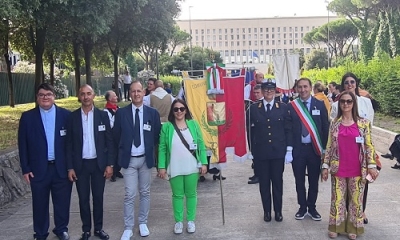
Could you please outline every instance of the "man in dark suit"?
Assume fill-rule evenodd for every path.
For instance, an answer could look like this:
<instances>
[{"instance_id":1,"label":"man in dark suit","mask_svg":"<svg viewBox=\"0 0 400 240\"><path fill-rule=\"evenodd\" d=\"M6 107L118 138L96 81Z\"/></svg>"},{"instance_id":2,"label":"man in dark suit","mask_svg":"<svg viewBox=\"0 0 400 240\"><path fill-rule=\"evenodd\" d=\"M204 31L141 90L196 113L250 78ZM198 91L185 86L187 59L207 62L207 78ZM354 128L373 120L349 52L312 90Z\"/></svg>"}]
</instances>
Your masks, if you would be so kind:
<instances>
[{"instance_id":1,"label":"man in dark suit","mask_svg":"<svg viewBox=\"0 0 400 240\"><path fill-rule=\"evenodd\" d=\"M283 219L282 212L283 178L283 174L285 161L291 162L292 158L292 149L291 120L288 110L288 106L284 103L275 101L275 93L276 85L272 82L266 82L261 84L264 99L250 106L250 108L247 112L247 122L246 126L251 126L247 131L252 133L251 140L252 147L251 149L255 159L257 159L255 167L259 178L259 186L264 212L264 221L268 222L271 221L271 182L272 184L272 189L273 203L275 215L275 220L280 223Z\"/></svg>"},{"instance_id":2,"label":"man in dark suit","mask_svg":"<svg viewBox=\"0 0 400 240\"><path fill-rule=\"evenodd\" d=\"M329 126L327 110L323 102L311 96L312 85L310 80L306 78L302 78L297 81L296 89L299 94L299 98L289 104L289 109L293 123L293 159L292 166L295 178L298 203L300 207L294 218L298 220L304 219L307 214L315 221L320 221L321 217L316 208L316 203L318 192L318 185L320 173L321 158L326 146L328 135ZM307 169L309 186L308 191L308 196L306 196L305 179L306 168Z\"/></svg>"},{"instance_id":3,"label":"man in dark suit","mask_svg":"<svg viewBox=\"0 0 400 240\"><path fill-rule=\"evenodd\" d=\"M88 240L91 235L91 230L92 224L91 220L90 197L90 189L92 190L93 208L94 235L102 239L109 239L108 235L103 229L103 196L105 184L105 180L111 177L113 173L113 165L115 161L114 147L111 129L107 113L94 107L93 102L95 95L93 89L88 85L83 85L79 91L79 101L82 103L80 108L71 113L67 125L67 146L68 176L71 181L75 181L79 199L80 216L82 221L82 240Z\"/></svg>"},{"instance_id":4,"label":"man in dark suit","mask_svg":"<svg viewBox=\"0 0 400 240\"><path fill-rule=\"evenodd\" d=\"M113 130L115 144L118 148L118 163L124 170L125 191L124 208L124 223L125 225L121 240L129 240L133 234L135 197L138 189L140 195L139 214L139 230L142 237L147 237L150 233L147 226L147 222L150 205L150 196L151 168L155 165L154 147L158 145L161 126L159 113L153 108L143 105L143 99L145 92L141 83L135 80L130 87L130 93L132 104L118 110L115 116L115 120Z\"/></svg>"},{"instance_id":5,"label":"man in dark suit","mask_svg":"<svg viewBox=\"0 0 400 240\"><path fill-rule=\"evenodd\" d=\"M18 142L20 162L24 178L31 187L32 196L34 239L41 240L47 239L49 226L49 198L51 193L54 210L54 219L55 227L52 232L61 240L65 240L69 239L68 230L70 203L72 184L67 177L67 165L65 152L66 124L68 116L71 113L67 110L54 105L55 95L54 87L44 82L38 88L36 92L37 107L22 114L19 125L18 138Z\"/></svg>"}]
</instances>

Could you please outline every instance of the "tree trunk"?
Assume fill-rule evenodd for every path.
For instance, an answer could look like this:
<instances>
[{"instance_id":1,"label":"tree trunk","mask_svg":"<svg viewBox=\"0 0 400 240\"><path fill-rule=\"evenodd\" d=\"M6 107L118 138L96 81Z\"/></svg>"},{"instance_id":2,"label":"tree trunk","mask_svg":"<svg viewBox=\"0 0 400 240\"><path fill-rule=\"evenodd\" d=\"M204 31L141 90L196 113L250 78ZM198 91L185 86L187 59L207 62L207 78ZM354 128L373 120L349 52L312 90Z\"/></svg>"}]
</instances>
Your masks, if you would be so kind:
<instances>
[{"instance_id":1,"label":"tree trunk","mask_svg":"<svg viewBox=\"0 0 400 240\"><path fill-rule=\"evenodd\" d=\"M81 84L80 75L81 77L80 69L80 65L79 50L79 46L80 46L79 42L75 39L74 41L73 39L73 51L75 67L75 95L78 96L79 91Z\"/></svg>"},{"instance_id":2,"label":"tree trunk","mask_svg":"<svg viewBox=\"0 0 400 240\"><path fill-rule=\"evenodd\" d=\"M55 78L54 74L55 70L54 64L55 65L54 55L52 52L49 56L50 68L50 83L53 87L55 84Z\"/></svg>"},{"instance_id":3,"label":"tree trunk","mask_svg":"<svg viewBox=\"0 0 400 240\"><path fill-rule=\"evenodd\" d=\"M31 27L31 41L33 44L33 51L35 54L35 87L34 91L36 91L36 90L41 83L43 83L44 78L43 71L43 55L45 46L46 30L45 28L40 28L36 27L34 31L36 32L33 36L33 27ZM36 92L35 93L36 96Z\"/></svg>"},{"instance_id":4,"label":"tree trunk","mask_svg":"<svg viewBox=\"0 0 400 240\"><path fill-rule=\"evenodd\" d=\"M117 95L119 95L118 82L119 73L118 68L118 50L117 50L113 52L114 69L114 87L113 89Z\"/></svg>"},{"instance_id":5,"label":"tree trunk","mask_svg":"<svg viewBox=\"0 0 400 240\"><path fill-rule=\"evenodd\" d=\"M9 106L11 107L15 107L15 101L14 88L12 79L11 66L11 61L10 61L8 52L9 50L8 45L9 47L9 22L7 19L3 19L3 21L2 21L5 28L4 35L4 39L3 46L4 56L7 68L8 84L9 102Z\"/></svg>"},{"instance_id":6,"label":"tree trunk","mask_svg":"<svg viewBox=\"0 0 400 240\"><path fill-rule=\"evenodd\" d=\"M93 46L93 43L91 37L87 37L84 41L83 43L84 57L85 61L86 79L86 84L92 86L91 73L91 58Z\"/></svg>"}]
</instances>

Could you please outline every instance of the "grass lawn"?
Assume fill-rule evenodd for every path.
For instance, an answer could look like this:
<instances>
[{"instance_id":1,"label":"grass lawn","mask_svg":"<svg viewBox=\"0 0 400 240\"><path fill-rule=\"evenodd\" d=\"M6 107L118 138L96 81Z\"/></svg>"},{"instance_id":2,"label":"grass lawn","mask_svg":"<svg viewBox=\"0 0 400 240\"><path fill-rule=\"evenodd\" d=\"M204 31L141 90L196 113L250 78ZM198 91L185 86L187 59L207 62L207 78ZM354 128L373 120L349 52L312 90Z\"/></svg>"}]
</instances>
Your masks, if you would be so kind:
<instances>
[{"instance_id":1,"label":"grass lawn","mask_svg":"<svg viewBox=\"0 0 400 240\"><path fill-rule=\"evenodd\" d=\"M26 111L35 107L35 103L30 103L28 104L22 104L18 105L14 108L4 106L0 108L0 151L17 145L17 135L19 120L22 112ZM55 101L58 106L68 109L72 111L80 107L80 103L76 97L70 97L70 98L58 100ZM103 109L106 102L104 97L95 97L95 104L98 108ZM121 107L125 106L129 104L129 102L120 102L118 105Z\"/></svg>"}]
</instances>

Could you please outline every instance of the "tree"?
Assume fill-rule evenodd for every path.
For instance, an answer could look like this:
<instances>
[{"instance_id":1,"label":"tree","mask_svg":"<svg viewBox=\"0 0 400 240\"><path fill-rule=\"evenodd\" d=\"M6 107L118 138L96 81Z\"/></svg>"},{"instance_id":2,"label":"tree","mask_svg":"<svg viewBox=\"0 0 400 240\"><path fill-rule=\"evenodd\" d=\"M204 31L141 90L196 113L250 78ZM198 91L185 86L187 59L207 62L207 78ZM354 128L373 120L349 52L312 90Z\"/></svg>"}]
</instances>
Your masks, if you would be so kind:
<instances>
[{"instance_id":1,"label":"tree","mask_svg":"<svg viewBox=\"0 0 400 240\"><path fill-rule=\"evenodd\" d=\"M321 49L313 49L310 54L306 55L305 60L304 68L307 70L315 68L326 68L328 67L328 63L327 58L328 60L327 52Z\"/></svg>"},{"instance_id":2,"label":"tree","mask_svg":"<svg viewBox=\"0 0 400 240\"><path fill-rule=\"evenodd\" d=\"M175 25L174 30L171 37L170 42L169 44L171 48L170 52L170 56L172 57L174 53L176 47L180 45L185 44L190 41L190 34L184 31L180 30L179 26L177 25Z\"/></svg>"}]
</instances>

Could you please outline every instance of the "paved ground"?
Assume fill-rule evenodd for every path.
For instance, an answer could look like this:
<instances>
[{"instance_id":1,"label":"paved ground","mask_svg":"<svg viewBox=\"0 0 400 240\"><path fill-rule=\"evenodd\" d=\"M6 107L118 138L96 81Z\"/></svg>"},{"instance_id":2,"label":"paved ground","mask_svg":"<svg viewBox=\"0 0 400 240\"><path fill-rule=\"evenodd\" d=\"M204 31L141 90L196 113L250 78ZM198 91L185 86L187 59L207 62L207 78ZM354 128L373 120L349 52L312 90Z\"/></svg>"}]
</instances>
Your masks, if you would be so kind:
<instances>
[{"instance_id":1,"label":"paved ground","mask_svg":"<svg viewBox=\"0 0 400 240\"><path fill-rule=\"evenodd\" d=\"M151 207L148 224L151 234L147 239L277 239L327 239L327 219L330 201L330 183L321 183L317 207L323 218L321 222L315 222L308 217L301 221L294 220L294 215L298 208L296 197L294 181L291 166L287 164L284 175L284 191L283 222L278 223L273 220L269 223L264 223L260 196L258 190L258 185L247 185L247 178L253 174L250 168L250 161L243 163L238 163L230 161L224 174L227 178L223 183L223 194L225 202L225 225L222 224L219 181L212 181L212 176L208 175L205 183L199 183L198 196L198 213L196 223L196 233L190 235L186 233L179 235L173 235L173 229L174 221L172 216L171 203L171 191L167 181L156 178L154 169L154 178L151 189ZM376 182L370 185L367 214L370 222L366 227L366 232L360 239L378 239L392 240L399 239L400 233L400 221L399 188L400 171L389 168L395 162L382 158L383 169L379 178ZM15 240L32 240L32 223L31 200L28 196L0 210L0 239ZM104 216L105 221L104 228L110 235L110 240L118 240L123 230L123 214L122 209L124 192L123 181L119 179L114 183L106 181ZM71 239L75 240L79 239L81 232L77 194L74 188L71 209L70 231ZM134 239L141 239L136 225ZM58 239L50 233L49 240ZM348 239L344 235L337 239ZM92 236L91 240L98 239Z\"/></svg>"}]
</instances>

